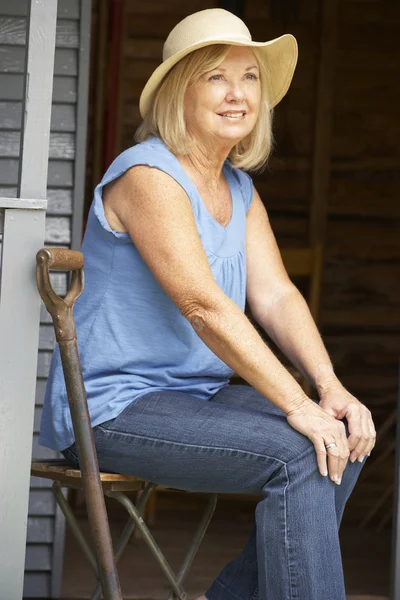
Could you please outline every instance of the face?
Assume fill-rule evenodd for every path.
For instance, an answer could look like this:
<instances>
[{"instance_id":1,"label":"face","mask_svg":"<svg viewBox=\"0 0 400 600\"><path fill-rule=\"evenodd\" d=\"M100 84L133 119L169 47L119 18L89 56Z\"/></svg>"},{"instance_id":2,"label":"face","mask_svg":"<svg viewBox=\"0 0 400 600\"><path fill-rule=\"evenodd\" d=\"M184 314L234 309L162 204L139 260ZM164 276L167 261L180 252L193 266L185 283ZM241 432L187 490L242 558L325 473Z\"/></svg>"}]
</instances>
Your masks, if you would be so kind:
<instances>
[{"instance_id":1,"label":"face","mask_svg":"<svg viewBox=\"0 0 400 600\"><path fill-rule=\"evenodd\" d=\"M185 99L185 116L189 132L197 138L205 142L210 141L233 147L239 141L248 135L255 125L259 111L261 96L260 76L255 55L250 48L233 46L221 64L217 67L201 76L200 80L190 86L187 91Z\"/></svg>"}]
</instances>

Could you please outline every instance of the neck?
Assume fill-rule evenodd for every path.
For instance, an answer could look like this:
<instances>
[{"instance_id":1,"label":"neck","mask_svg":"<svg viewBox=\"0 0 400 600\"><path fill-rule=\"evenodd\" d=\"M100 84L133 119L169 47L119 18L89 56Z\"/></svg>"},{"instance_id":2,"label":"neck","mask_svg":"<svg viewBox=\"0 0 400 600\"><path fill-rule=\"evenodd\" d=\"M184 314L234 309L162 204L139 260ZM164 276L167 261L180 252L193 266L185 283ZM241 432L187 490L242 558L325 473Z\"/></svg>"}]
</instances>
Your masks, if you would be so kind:
<instances>
[{"instance_id":1,"label":"neck","mask_svg":"<svg viewBox=\"0 0 400 600\"><path fill-rule=\"evenodd\" d=\"M178 155L178 159L182 166L187 168L194 173L205 179L210 183L218 183L220 179L221 174L224 163L232 148L232 145L222 147L203 145L196 140L189 154L183 155Z\"/></svg>"}]
</instances>

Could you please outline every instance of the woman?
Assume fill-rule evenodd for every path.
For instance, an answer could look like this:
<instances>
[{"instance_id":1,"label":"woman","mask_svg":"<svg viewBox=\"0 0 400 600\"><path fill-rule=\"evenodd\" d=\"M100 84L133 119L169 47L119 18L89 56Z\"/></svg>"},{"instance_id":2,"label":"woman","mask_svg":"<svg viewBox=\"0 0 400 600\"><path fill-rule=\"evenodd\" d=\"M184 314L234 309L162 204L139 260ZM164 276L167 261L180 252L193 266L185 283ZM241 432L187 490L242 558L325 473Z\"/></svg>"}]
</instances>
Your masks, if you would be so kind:
<instances>
[{"instance_id":1,"label":"woman","mask_svg":"<svg viewBox=\"0 0 400 600\"><path fill-rule=\"evenodd\" d=\"M260 168L266 161L271 145L271 110L288 90L296 63L298 46L290 34L266 43L253 42L243 21L223 9L211 9L188 16L175 27L165 43L163 64L150 76L139 101L143 123L137 134L139 143L117 157L96 189L83 245L86 269L86 286L75 312L80 353L99 462L102 469L127 473L184 490L257 493L263 495L256 511L256 528L241 556L225 567L206 593L207 600L322 600L345 600L338 530L346 502L376 438L370 412L340 384L305 302L285 272L263 204L246 171ZM47 390L41 435L42 443L62 452L75 464L77 456L61 370L59 351L55 351ZM254 318L317 389L320 403L311 400L266 345L243 313L246 297ZM235 370L251 386L230 386L229 379Z\"/></svg>"}]
</instances>

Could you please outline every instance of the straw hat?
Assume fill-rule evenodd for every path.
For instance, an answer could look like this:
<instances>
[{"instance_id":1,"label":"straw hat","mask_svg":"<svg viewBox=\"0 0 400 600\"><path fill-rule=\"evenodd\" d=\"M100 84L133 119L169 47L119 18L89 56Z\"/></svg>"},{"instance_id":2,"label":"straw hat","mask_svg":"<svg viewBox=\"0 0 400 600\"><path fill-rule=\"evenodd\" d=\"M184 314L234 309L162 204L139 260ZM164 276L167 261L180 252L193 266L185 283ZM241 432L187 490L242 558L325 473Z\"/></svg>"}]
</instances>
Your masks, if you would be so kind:
<instances>
[{"instance_id":1,"label":"straw hat","mask_svg":"<svg viewBox=\"0 0 400 600\"><path fill-rule=\"evenodd\" d=\"M223 9L214 8L201 11L192 14L182 20L173 28L165 42L163 50L163 62L151 75L142 92L139 104L141 115L145 116L151 104L152 98L157 88L163 79L175 64L185 56L197 49L214 44L224 44L259 48L264 56L270 76L268 83L268 94L271 107L279 103L287 91L292 79L298 56L296 39L290 33L266 42L254 42L248 29L242 20L230 12Z\"/></svg>"}]
</instances>

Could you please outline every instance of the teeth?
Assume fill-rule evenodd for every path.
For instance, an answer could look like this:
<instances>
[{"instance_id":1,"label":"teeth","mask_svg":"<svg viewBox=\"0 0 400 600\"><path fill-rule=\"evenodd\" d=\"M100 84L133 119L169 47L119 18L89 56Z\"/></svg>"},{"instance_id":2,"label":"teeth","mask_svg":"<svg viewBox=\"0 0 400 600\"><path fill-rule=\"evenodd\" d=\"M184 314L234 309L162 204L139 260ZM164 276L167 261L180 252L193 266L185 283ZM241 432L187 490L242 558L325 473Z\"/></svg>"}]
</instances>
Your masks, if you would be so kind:
<instances>
[{"instance_id":1,"label":"teeth","mask_svg":"<svg viewBox=\"0 0 400 600\"><path fill-rule=\"evenodd\" d=\"M232 118L241 118L245 113L243 112L241 113L223 113L221 116Z\"/></svg>"}]
</instances>

